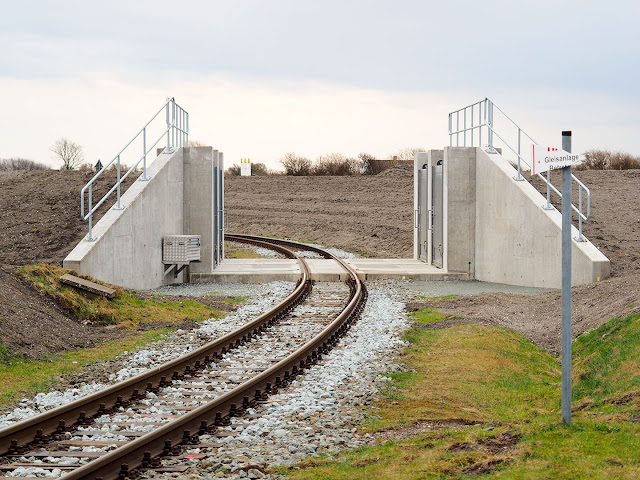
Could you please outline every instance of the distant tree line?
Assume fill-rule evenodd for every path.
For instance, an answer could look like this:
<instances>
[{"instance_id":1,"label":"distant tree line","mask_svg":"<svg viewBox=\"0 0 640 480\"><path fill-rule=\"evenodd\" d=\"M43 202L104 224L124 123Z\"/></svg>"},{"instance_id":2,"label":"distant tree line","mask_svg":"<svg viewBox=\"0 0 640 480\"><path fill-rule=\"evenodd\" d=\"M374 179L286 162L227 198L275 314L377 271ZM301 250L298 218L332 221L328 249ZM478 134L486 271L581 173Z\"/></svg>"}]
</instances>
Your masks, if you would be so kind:
<instances>
[{"instance_id":1,"label":"distant tree line","mask_svg":"<svg viewBox=\"0 0 640 480\"><path fill-rule=\"evenodd\" d=\"M586 152L585 154L585 160L582 164L577 166L576 169L587 170L617 170L640 169L640 157L636 157L626 152L614 152L607 150L592 149Z\"/></svg>"},{"instance_id":2,"label":"distant tree line","mask_svg":"<svg viewBox=\"0 0 640 480\"><path fill-rule=\"evenodd\" d=\"M378 160L372 155L364 152L359 154L357 158L345 156L339 153L333 153L322 155L313 161L306 157L300 156L294 153L287 153L280 160L280 164L284 167L284 175L299 176L341 176L374 175L403 161L412 161L416 153L425 150L421 148L405 148L395 154L388 160Z\"/></svg>"},{"instance_id":3,"label":"distant tree line","mask_svg":"<svg viewBox=\"0 0 640 480\"><path fill-rule=\"evenodd\" d=\"M32 160L21 158L9 158L7 159L0 159L0 171L10 171L21 170L25 171L38 170L47 170L50 168L45 165Z\"/></svg>"}]
</instances>

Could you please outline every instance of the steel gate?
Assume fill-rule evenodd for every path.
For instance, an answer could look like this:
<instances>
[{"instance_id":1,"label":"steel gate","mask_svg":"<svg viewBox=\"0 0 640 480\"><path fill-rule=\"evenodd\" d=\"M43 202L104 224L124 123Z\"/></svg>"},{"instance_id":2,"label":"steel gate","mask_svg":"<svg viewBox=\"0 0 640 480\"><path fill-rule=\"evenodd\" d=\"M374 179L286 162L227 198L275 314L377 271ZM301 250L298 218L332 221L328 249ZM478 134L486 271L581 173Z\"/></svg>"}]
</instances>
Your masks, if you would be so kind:
<instances>
[{"instance_id":1,"label":"steel gate","mask_svg":"<svg viewBox=\"0 0 640 480\"><path fill-rule=\"evenodd\" d=\"M443 178L443 170L442 161L440 160L434 164L430 161L417 170L418 181L417 196L417 208L414 228L418 229L417 240L417 255L420 260L441 268L443 267Z\"/></svg>"}]
</instances>

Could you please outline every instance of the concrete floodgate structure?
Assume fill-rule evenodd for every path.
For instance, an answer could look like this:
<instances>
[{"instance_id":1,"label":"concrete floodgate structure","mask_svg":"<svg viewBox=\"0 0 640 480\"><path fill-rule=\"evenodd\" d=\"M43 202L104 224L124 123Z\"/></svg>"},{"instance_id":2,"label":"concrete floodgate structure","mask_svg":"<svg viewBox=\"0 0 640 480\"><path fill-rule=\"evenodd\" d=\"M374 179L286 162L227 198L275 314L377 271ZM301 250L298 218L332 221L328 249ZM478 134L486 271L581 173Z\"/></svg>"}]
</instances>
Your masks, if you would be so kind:
<instances>
[{"instance_id":1,"label":"concrete floodgate structure","mask_svg":"<svg viewBox=\"0 0 640 480\"><path fill-rule=\"evenodd\" d=\"M188 282L263 282L281 279L295 281L301 273L295 259L224 259L224 177L223 154L210 147L188 147L189 114L170 97L166 102L113 160L103 167L81 191L81 215L89 224L89 233L63 261L64 267L109 283L135 289L149 289L169 284ZM562 216L521 174L522 161L521 137L537 143L489 99L484 99L449 114L450 147L416 154L414 164L414 259L347 259L361 280L391 279L410 280L475 280L527 287L557 288L561 286L561 248ZM590 191L574 176L579 186L579 207L574 207L579 219L579 230L572 226L572 285L596 282L610 276L610 261L582 235L582 221L588 220L590 209ZM346 273L336 260L310 259L312 279L320 281L343 281ZM92 183L112 164L117 168L117 184L101 199L92 204ZM121 154L141 136L144 155L121 177ZM512 147L496 130L494 108L517 133L517 148ZM117 203L92 228L92 215L115 190ZM517 158L517 171L493 146L494 133ZM143 173L121 197L121 181L143 162ZM159 138L147 148L147 128L158 119L163 122ZM158 149L158 156L147 169L147 155L166 135L166 148ZM486 147L467 146L467 135L474 146L474 137L482 146L483 132L489 143ZM583 214L582 201L583 191L587 196L587 212ZM549 179L539 176L556 192ZM85 194L88 194L88 209L85 215Z\"/></svg>"},{"instance_id":2,"label":"concrete floodgate structure","mask_svg":"<svg viewBox=\"0 0 640 480\"><path fill-rule=\"evenodd\" d=\"M416 220L414 227L414 257L432 265L440 254L443 270L450 273L466 272L469 279L530 287L561 288L561 213L555 209L545 210L546 199L528 182L516 180L517 171L499 152L490 153L479 147L447 147L442 150L433 150L417 154L414 163L414 205ZM610 262L590 241L575 241L579 231L572 226L572 273L573 285L592 283L610 277ZM437 194L436 181L442 182L441 197Z\"/></svg>"},{"instance_id":3,"label":"concrete floodgate structure","mask_svg":"<svg viewBox=\"0 0 640 480\"><path fill-rule=\"evenodd\" d=\"M137 179L121 197L122 210L111 208L93 228L94 241L83 239L64 260L63 266L102 281L128 288L147 289L188 280L188 274L211 272L224 254L222 237L224 202L222 193L223 187L223 154L210 147L184 147L160 153L147 169L149 180ZM165 274L166 267L163 263L162 240L168 235L200 235L200 262L190 264L185 272Z\"/></svg>"},{"instance_id":4,"label":"concrete floodgate structure","mask_svg":"<svg viewBox=\"0 0 640 480\"><path fill-rule=\"evenodd\" d=\"M559 288L561 281L561 213L555 209L544 210L545 198L528 182L514 180L515 168L498 153L488 153L480 147L448 147L417 154L414 162L415 192L414 259L347 259L362 280L392 279L405 280L475 280L530 287ZM94 227L95 241L82 240L63 262L65 267L109 283L135 289L148 289L173 283L236 282L256 283L277 280L296 281L300 274L296 260L285 259L223 259L223 154L210 147L176 148L172 153L161 153L148 169L149 181L136 180L121 198L122 210L110 209ZM201 241L201 262L190 264L187 270L177 275L166 273L162 258L162 239L167 235L199 234ZM573 285L591 283L609 277L610 261L589 241L573 241ZM310 259L312 279L319 281L342 281L346 273L334 260ZM579 235L574 226L573 238Z\"/></svg>"}]
</instances>

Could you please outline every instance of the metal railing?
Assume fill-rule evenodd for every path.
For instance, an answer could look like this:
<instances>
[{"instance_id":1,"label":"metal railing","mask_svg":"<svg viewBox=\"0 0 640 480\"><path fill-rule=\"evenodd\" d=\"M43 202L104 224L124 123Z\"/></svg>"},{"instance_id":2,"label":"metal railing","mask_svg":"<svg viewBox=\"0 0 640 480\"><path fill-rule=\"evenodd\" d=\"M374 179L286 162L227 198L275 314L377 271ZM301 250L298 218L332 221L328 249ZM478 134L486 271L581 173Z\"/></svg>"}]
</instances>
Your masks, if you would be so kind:
<instances>
[{"instance_id":1,"label":"metal railing","mask_svg":"<svg viewBox=\"0 0 640 480\"><path fill-rule=\"evenodd\" d=\"M476 146L483 147L483 131L486 141L487 153L497 153L494 144L494 136L509 150L517 156L517 174L512 178L517 181L524 181L525 179L522 175L522 164L530 169L533 161L529 154L531 148L522 148L523 140L527 143L539 144L517 124L489 98L485 99L449 113L448 120L448 126L450 141L450 146L454 146L454 136L455 138L455 146ZM578 184L578 207L572 203L572 209L578 214L578 236L576 240L582 242L586 240L582 232L582 223L590 218L591 210L590 206L591 202L590 191L573 173L571 178ZM562 198L562 193L551 183L551 172L547 171L546 177L541 174L535 174L546 183L546 204L542 207L548 211L554 208L550 203L551 190ZM499 133L496 128L496 118L494 114L494 108L498 113L498 117L504 130ZM583 201L583 191L586 195L586 201ZM516 143L515 147L510 143Z\"/></svg>"},{"instance_id":2,"label":"metal railing","mask_svg":"<svg viewBox=\"0 0 640 480\"><path fill-rule=\"evenodd\" d=\"M91 241L96 240L92 233L93 225L92 217L95 212L115 190L117 196L114 209L120 210L124 208L121 204L121 183L143 162L142 174L138 180L145 181L149 180L147 173L147 156L166 135L165 153L172 153L175 147L188 146L189 124L189 114L175 102L175 98L167 98L165 103L122 149L118 153L111 161L104 165L88 183L81 189L81 218L89 223L89 230L86 240ZM115 162L117 181L111 188L97 203L93 204L93 183ZM138 159L125 173L121 175L121 159L125 153L133 150L133 143L142 140L142 154ZM159 136L148 146L147 134L155 120L159 118L164 110L165 118ZM88 207L85 214L85 195L88 196Z\"/></svg>"}]
</instances>

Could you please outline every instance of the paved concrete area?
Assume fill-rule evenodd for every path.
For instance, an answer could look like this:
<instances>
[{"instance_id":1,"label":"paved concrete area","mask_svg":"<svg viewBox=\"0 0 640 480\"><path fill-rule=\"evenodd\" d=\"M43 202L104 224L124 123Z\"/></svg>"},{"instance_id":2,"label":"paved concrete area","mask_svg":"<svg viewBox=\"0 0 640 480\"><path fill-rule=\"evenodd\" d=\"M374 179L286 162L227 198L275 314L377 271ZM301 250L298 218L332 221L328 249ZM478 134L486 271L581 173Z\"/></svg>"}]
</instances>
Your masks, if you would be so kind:
<instances>
[{"instance_id":1,"label":"paved concrete area","mask_svg":"<svg viewBox=\"0 0 640 480\"><path fill-rule=\"evenodd\" d=\"M299 278L300 270L296 260L288 259L264 259L226 259L221 262L213 273L191 273L190 278L192 283L219 282L262 283L276 280L295 281ZM410 259L357 259L344 261L356 270L361 280L380 280L385 279L408 280L467 280L469 275L462 273L449 273L418 260ZM311 280L322 281L344 281L347 277L346 271L336 261L327 259L307 259L311 272Z\"/></svg>"}]
</instances>

